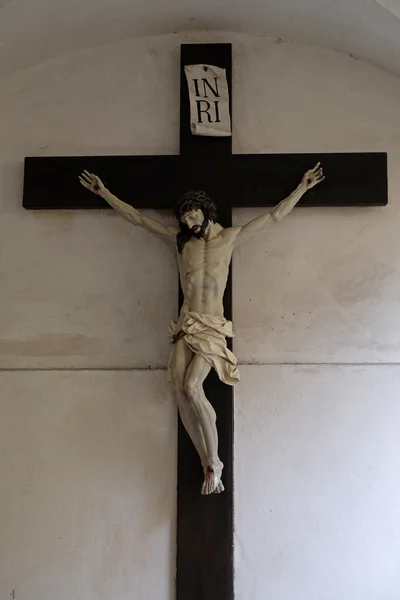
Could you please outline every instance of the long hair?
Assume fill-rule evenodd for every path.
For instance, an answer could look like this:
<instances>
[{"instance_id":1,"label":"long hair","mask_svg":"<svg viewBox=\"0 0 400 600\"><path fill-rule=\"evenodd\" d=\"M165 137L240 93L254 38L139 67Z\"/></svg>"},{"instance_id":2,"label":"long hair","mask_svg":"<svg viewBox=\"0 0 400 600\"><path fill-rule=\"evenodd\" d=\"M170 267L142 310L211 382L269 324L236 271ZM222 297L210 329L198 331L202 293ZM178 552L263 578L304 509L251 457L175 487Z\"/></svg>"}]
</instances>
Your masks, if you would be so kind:
<instances>
[{"instance_id":1,"label":"long hair","mask_svg":"<svg viewBox=\"0 0 400 600\"><path fill-rule=\"evenodd\" d=\"M177 219L179 224L180 230L177 236L177 242L178 252L181 254L186 243L193 237L199 238L204 236L204 233L210 221L215 222L217 218L217 206L204 191L197 190L199 191L190 191L184 194L174 208L173 212ZM204 215L204 221L200 232L196 234L186 224L181 221L181 217L186 213L197 209L201 209Z\"/></svg>"}]
</instances>

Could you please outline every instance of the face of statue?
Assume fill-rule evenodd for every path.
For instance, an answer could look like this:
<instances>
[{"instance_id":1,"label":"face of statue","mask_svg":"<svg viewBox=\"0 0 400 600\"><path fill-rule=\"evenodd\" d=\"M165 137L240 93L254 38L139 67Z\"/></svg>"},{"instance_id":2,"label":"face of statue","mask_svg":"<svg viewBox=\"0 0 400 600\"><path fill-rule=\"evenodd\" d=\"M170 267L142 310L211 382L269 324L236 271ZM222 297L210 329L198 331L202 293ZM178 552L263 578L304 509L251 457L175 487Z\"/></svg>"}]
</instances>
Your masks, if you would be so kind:
<instances>
[{"instance_id":1,"label":"face of statue","mask_svg":"<svg viewBox=\"0 0 400 600\"><path fill-rule=\"evenodd\" d=\"M204 220L204 215L201 209L197 209L184 213L181 217L181 221L191 230L196 234L200 233L201 231Z\"/></svg>"}]
</instances>

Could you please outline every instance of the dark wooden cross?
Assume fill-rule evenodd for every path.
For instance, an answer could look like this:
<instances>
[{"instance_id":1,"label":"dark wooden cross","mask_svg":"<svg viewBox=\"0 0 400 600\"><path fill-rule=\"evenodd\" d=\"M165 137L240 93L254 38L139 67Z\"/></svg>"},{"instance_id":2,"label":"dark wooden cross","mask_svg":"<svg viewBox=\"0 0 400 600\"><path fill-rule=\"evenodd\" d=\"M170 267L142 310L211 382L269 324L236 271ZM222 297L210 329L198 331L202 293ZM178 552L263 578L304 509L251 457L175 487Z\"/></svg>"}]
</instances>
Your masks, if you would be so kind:
<instances>
[{"instance_id":1,"label":"dark wooden cross","mask_svg":"<svg viewBox=\"0 0 400 600\"><path fill-rule=\"evenodd\" d=\"M208 64L225 68L231 97L232 93L231 80L232 64L230 44L194 44L181 47L181 91L180 156L125 156L26 158L23 205L27 209L95 209L108 207L103 200L83 189L78 182L78 175L85 169L98 174L113 193L128 203L133 196L136 208L170 209L184 192L193 189L204 189L218 203L220 223L225 227L231 225L232 207L274 206L294 190L305 171L321 161L327 181L306 193L299 204L305 206L374 206L387 204L387 158L385 153L231 155L231 137L200 137L191 135L189 98L184 66L191 64ZM221 383L212 371L205 383L206 394L216 410L220 456L224 464L223 480L226 492L206 497L200 495L202 475L199 459L181 423L178 432L178 505L177 528L177 600L233 600L233 389ZM232 318L232 280L230 274L224 298L225 317ZM132 180L136 189L132 195Z\"/></svg>"}]
</instances>

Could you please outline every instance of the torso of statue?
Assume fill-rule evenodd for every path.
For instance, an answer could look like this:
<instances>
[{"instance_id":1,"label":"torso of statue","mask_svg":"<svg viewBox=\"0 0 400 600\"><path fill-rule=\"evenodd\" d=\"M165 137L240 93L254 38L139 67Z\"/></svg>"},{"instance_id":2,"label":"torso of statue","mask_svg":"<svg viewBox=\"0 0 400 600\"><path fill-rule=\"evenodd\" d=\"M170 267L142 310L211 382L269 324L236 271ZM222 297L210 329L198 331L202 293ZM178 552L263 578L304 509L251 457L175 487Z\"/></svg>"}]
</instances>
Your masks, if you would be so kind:
<instances>
[{"instance_id":1,"label":"torso of statue","mask_svg":"<svg viewBox=\"0 0 400 600\"><path fill-rule=\"evenodd\" d=\"M178 264L181 285L184 297L181 314L187 311L194 311L215 316L223 316L223 298L228 276L233 247L232 238L229 234L229 229L224 229L218 224L213 224L208 237L204 238L193 238L185 244L181 254L177 252Z\"/></svg>"}]
</instances>

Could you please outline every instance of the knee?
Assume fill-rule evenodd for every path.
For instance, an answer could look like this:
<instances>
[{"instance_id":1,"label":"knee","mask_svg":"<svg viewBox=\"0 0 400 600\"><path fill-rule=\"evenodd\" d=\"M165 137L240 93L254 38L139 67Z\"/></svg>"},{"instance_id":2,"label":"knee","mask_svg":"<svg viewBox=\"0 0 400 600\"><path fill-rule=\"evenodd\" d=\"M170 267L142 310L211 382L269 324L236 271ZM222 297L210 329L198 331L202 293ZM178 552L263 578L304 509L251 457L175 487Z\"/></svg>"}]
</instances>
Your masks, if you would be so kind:
<instances>
[{"instance_id":1,"label":"knee","mask_svg":"<svg viewBox=\"0 0 400 600\"><path fill-rule=\"evenodd\" d=\"M189 399L194 400L197 398L198 394L198 384L195 378L189 378L185 380L184 386L184 390Z\"/></svg>"},{"instance_id":2,"label":"knee","mask_svg":"<svg viewBox=\"0 0 400 600\"><path fill-rule=\"evenodd\" d=\"M171 383L172 383L172 392L174 397L178 400L180 399L180 398L183 394L184 390L184 386L182 380L177 378L176 379L174 378Z\"/></svg>"}]
</instances>

